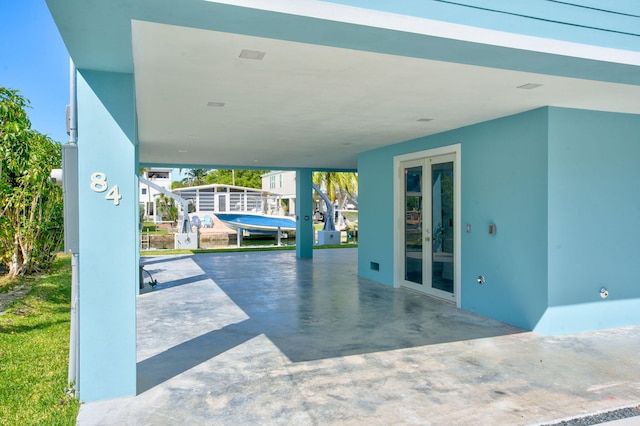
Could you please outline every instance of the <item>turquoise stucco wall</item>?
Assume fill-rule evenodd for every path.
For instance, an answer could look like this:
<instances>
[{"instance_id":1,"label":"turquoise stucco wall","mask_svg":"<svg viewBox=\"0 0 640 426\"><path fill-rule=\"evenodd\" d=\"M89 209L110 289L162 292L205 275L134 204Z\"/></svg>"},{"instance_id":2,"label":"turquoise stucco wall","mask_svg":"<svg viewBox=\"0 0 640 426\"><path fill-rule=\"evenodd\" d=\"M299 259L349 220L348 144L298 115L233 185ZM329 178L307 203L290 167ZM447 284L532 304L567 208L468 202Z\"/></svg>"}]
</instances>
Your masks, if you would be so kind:
<instances>
[{"instance_id":1,"label":"turquoise stucco wall","mask_svg":"<svg viewBox=\"0 0 640 426\"><path fill-rule=\"evenodd\" d=\"M640 116L559 108L543 108L364 153L359 157L360 209L368 212L360 220L359 274L363 277L393 286L393 156L458 143L462 145L462 227L471 224L471 233L462 232L461 307L519 326L548 334L559 334L630 325L640 323L640 287L635 280L640 274L640 196L640 169L637 165L640 151ZM496 223L498 233L491 237L487 231L488 223ZM608 288L610 295L605 301L598 296L601 287ZM487 279L482 287L475 282L479 274ZM371 261L380 263L380 271L370 269Z\"/></svg>"},{"instance_id":2,"label":"turquoise stucco wall","mask_svg":"<svg viewBox=\"0 0 640 426\"><path fill-rule=\"evenodd\" d=\"M636 283L640 272L640 172L640 116L634 115L555 108L550 108L549 170L549 308L535 330L549 334L556 334L640 323L640 286ZM609 297L604 300L599 297L601 287L609 289Z\"/></svg>"},{"instance_id":3,"label":"turquoise stucco wall","mask_svg":"<svg viewBox=\"0 0 640 426\"><path fill-rule=\"evenodd\" d=\"M533 327L546 308L547 300L546 259L547 197L547 109L539 109L533 111L465 128L462 153L462 224L471 224L471 233L462 233L462 308L481 313L518 326L529 329ZM491 222L497 226L497 232L495 236L488 235L488 226ZM487 282L481 286L477 284L477 275L483 275Z\"/></svg>"},{"instance_id":4,"label":"turquoise stucco wall","mask_svg":"<svg viewBox=\"0 0 640 426\"><path fill-rule=\"evenodd\" d=\"M360 182L359 209L368 213L360 218L359 273L362 277L393 286L393 156L458 143L462 146L461 170L462 180L461 225L471 224L471 233L462 233L462 264L461 279L462 308L485 314L525 328L532 328L545 309L547 300L546 281L546 207L547 109L540 109L364 153L359 158L359 172ZM497 235L488 235L488 226L491 222L497 225ZM481 287L476 282L477 275L484 275L487 283ZM380 262L380 272L371 270L370 261Z\"/></svg>"},{"instance_id":5,"label":"turquoise stucco wall","mask_svg":"<svg viewBox=\"0 0 640 426\"><path fill-rule=\"evenodd\" d=\"M80 329L79 333L80 357L79 396L83 402L136 394L136 331L135 298L138 280L138 214L135 133L134 86L132 75L89 71L79 71L78 92L79 218L80 242L79 268L80 288ZM97 172L104 173L108 190L99 193L91 189L92 175ZM116 184L122 197L117 204L104 198Z\"/></svg>"},{"instance_id":6,"label":"turquoise stucco wall","mask_svg":"<svg viewBox=\"0 0 640 426\"><path fill-rule=\"evenodd\" d=\"M296 172L296 202L295 206L296 210L296 255L298 259L313 258L314 233L313 228L313 210L312 187L312 179L313 171L309 169L298 169Z\"/></svg>"}]
</instances>

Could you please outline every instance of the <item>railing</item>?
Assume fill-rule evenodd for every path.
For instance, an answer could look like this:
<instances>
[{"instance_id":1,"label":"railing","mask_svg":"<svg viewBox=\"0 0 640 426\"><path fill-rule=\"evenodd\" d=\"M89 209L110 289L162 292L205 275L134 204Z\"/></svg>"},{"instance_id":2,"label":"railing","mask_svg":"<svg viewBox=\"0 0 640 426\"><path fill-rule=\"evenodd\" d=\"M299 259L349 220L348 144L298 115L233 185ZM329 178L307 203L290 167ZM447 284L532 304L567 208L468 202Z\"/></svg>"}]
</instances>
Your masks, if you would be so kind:
<instances>
[{"instance_id":1,"label":"railing","mask_svg":"<svg viewBox=\"0 0 640 426\"><path fill-rule=\"evenodd\" d=\"M187 190L179 192L182 197L190 201L197 212L210 212L214 213L218 212L222 213L227 212L248 212L273 215L283 215L284 211L280 204L280 197L273 195L265 195L261 193L253 192L215 192L205 191Z\"/></svg>"}]
</instances>

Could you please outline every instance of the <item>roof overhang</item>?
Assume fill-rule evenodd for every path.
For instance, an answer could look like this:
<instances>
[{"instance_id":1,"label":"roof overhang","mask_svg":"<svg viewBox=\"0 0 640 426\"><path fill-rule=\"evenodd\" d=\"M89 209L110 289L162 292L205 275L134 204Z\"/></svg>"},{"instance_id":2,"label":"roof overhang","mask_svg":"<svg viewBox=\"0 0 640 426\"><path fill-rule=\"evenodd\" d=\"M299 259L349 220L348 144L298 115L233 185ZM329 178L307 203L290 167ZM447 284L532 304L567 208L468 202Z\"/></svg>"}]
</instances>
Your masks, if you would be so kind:
<instances>
[{"instance_id":1,"label":"roof overhang","mask_svg":"<svg viewBox=\"0 0 640 426\"><path fill-rule=\"evenodd\" d=\"M314 1L184 1L88 2L81 0L47 0L50 8L76 66L82 69L134 74L140 162L151 165L220 167L225 166L270 169L304 168L349 170L357 168L357 155L361 152L545 106L555 106L640 114L640 53L530 37Z\"/></svg>"}]
</instances>

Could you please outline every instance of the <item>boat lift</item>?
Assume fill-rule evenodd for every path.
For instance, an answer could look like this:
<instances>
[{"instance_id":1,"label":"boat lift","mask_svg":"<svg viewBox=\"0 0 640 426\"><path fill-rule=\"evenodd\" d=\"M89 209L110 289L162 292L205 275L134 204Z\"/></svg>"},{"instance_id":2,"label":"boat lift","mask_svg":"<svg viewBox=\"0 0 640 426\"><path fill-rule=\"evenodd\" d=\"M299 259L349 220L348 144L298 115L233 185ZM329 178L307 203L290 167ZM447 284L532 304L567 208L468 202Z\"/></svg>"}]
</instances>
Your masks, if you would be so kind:
<instances>
[{"instance_id":1,"label":"boat lift","mask_svg":"<svg viewBox=\"0 0 640 426\"><path fill-rule=\"evenodd\" d=\"M168 197L173 199L180 203L182 210L182 217L179 229L179 233L175 235L175 248L193 249L198 248L198 238L192 236L191 222L188 213L188 208L189 202L185 199L162 187L141 176L139 178L139 181L155 189Z\"/></svg>"}]
</instances>

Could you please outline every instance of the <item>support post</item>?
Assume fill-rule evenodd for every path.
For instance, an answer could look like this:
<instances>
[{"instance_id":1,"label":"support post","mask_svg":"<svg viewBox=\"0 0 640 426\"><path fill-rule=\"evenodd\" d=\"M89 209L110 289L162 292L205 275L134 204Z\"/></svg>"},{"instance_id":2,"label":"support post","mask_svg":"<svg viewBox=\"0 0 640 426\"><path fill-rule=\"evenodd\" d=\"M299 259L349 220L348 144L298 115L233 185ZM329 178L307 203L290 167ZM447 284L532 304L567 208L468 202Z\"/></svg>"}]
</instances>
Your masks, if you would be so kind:
<instances>
[{"instance_id":1,"label":"support post","mask_svg":"<svg viewBox=\"0 0 640 426\"><path fill-rule=\"evenodd\" d=\"M313 210L312 187L312 176L313 174L311 169L298 169L296 172L296 256L300 259L313 257L314 232L313 229Z\"/></svg>"},{"instance_id":2,"label":"support post","mask_svg":"<svg viewBox=\"0 0 640 426\"><path fill-rule=\"evenodd\" d=\"M78 128L78 186L79 244L78 271L80 279L78 334L79 352L78 356L79 370L78 386L81 400L85 402L136 395L136 316L135 307L139 275L138 226L139 208L135 137L134 81L132 75L128 74L79 70L77 90L79 115Z\"/></svg>"}]
</instances>

